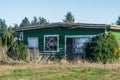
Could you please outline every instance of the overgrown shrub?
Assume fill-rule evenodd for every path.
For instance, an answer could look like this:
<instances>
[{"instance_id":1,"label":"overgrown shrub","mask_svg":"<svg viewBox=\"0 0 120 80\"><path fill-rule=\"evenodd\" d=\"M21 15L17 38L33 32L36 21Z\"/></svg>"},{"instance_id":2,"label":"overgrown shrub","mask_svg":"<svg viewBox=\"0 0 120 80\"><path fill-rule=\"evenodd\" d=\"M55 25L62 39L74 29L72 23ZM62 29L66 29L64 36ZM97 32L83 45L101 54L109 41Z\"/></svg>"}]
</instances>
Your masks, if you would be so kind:
<instances>
[{"instance_id":1,"label":"overgrown shrub","mask_svg":"<svg viewBox=\"0 0 120 80\"><path fill-rule=\"evenodd\" d=\"M10 57L11 57L16 60L26 60L26 59L28 55L27 46L23 43L19 41L15 41L11 46L8 51L7 55Z\"/></svg>"},{"instance_id":2,"label":"overgrown shrub","mask_svg":"<svg viewBox=\"0 0 120 80\"><path fill-rule=\"evenodd\" d=\"M98 62L100 61L104 63L109 62L111 62L117 59L119 59L120 53L119 47L120 48L118 43L115 37L112 33L113 32L107 32L109 33L105 33L97 36L93 38L92 39L91 43L89 44L88 45L86 50L87 52L86 51L87 55L87 58L91 59Z\"/></svg>"},{"instance_id":3,"label":"overgrown shrub","mask_svg":"<svg viewBox=\"0 0 120 80\"><path fill-rule=\"evenodd\" d=\"M4 30L3 37L3 45L11 45L13 43L14 39L13 34L12 36L12 32L11 34L7 29L5 32Z\"/></svg>"},{"instance_id":4,"label":"overgrown shrub","mask_svg":"<svg viewBox=\"0 0 120 80\"><path fill-rule=\"evenodd\" d=\"M2 46L2 37L0 37L0 46Z\"/></svg>"}]
</instances>

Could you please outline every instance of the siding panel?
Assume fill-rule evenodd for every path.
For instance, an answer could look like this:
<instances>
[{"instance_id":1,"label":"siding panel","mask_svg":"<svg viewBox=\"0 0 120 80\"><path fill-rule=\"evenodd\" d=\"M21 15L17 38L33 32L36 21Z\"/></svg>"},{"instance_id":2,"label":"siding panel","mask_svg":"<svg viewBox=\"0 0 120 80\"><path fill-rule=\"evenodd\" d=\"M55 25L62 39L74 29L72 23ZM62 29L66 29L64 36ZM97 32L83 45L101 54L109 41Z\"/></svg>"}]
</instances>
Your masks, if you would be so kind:
<instances>
[{"instance_id":1,"label":"siding panel","mask_svg":"<svg viewBox=\"0 0 120 80\"><path fill-rule=\"evenodd\" d=\"M28 44L27 41L28 41L28 37L38 37L39 39L39 49L41 53L45 53L43 52L44 50L44 35L59 35L59 48L60 52L58 53L64 53L64 47L65 41L64 43L65 39L65 35L97 35L105 32L104 31L103 29L98 29L100 30L96 29L98 30L94 29L79 29L81 28L77 29L73 29L61 28L50 28L48 29L42 29L38 30L24 31L23 35L24 33L24 36L23 41L27 44Z\"/></svg>"}]
</instances>

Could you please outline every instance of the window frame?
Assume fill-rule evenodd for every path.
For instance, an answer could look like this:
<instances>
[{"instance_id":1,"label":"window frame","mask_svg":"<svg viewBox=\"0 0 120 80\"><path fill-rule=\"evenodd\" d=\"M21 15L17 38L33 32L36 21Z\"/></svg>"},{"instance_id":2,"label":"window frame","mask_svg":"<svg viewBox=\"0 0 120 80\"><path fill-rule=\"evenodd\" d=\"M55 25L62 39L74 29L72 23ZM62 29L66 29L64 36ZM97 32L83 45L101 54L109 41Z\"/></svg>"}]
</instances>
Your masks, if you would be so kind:
<instances>
[{"instance_id":1,"label":"window frame","mask_svg":"<svg viewBox=\"0 0 120 80\"><path fill-rule=\"evenodd\" d=\"M44 52L59 52L59 35L44 35ZM45 47L46 43L45 38L48 37L57 37L58 40L57 45L57 50L46 50Z\"/></svg>"},{"instance_id":2,"label":"window frame","mask_svg":"<svg viewBox=\"0 0 120 80\"><path fill-rule=\"evenodd\" d=\"M87 37L91 38L90 39L89 44L91 41L92 37L97 36L95 35L65 35L65 42L64 46L65 45L64 49L65 47L65 49L64 53L66 57L66 46L67 46L66 43L67 40L66 39L69 38L77 38L84 37L82 38Z\"/></svg>"}]
</instances>

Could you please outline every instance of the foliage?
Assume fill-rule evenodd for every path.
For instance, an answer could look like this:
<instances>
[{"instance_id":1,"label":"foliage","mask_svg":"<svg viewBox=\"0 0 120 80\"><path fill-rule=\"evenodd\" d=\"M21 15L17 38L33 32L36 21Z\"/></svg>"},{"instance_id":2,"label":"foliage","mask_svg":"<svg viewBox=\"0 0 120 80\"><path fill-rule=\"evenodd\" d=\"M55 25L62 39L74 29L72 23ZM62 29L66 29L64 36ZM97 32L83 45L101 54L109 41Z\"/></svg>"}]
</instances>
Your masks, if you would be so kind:
<instances>
[{"instance_id":1,"label":"foliage","mask_svg":"<svg viewBox=\"0 0 120 80\"><path fill-rule=\"evenodd\" d=\"M98 62L99 61L104 62L102 63L110 62L115 61L113 60L119 59L120 53L119 49L119 45L115 37L112 33L113 32L108 32L110 33L105 33L97 36L92 39L92 41L88 46L86 50L87 52L86 51L87 55L87 56L90 60L90 58L93 59L93 60Z\"/></svg>"},{"instance_id":2,"label":"foliage","mask_svg":"<svg viewBox=\"0 0 120 80\"><path fill-rule=\"evenodd\" d=\"M18 28L19 27L18 24L14 24L13 29L14 30Z\"/></svg>"},{"instance_id":3,"label":"foliage","mask_svg":"<svg viewBox=\"0 0 120 80\"><path fill-rule=\"evenodd\" d=\"M41 17L39 17L39 24L43 25L44 24L48 24L49 23L45 18Z\"/></svg>"},{"instance_id":4,"label":"foliage","mask_svg":"<svg viewBox=\"0 0 120 80\"><path fill-rule=\"evenodd\" d=\"M50 23L43 17L38 17L40 18L34 17L31 23L31 25L44 25Z\"/></svg>"},{"instance_id":5,"label":"foliage","mask_svg":"<svg viewBox=\"0 0 120 80\"><path fill-rule=\"evenodd\" d=\"M70 23L74 23L75 19L73 15L72 16L71 12L67 12L66 16L65 14L65 20L64 18L63 22Z\"/></svg>"},{"instance_id":6,"label":"foliage","mask_svg":"<svg viewBox=\"0 0 120 80\"><path fill-rule=\"evenodd\" d=\"M27 17L25 17L22 21L20 25L20 27L29 26L30 24L30 23Z\"/></svg>"},{"instance_id":7,"label":"foliage","mask_svg":"<svg viewBox=\"0 0 120 80\"><path fill-rule=\"evenodd\" d=\"M14 39L13 35L12 34L9 30L5 30L7 31L4 31L3 36L3 45L11 45L13 43Z\"/></svg>"},{"instance_id":8,"label":"foliage","mask_svg":"<svg viewBox=\"0 0 120 80\"><path fill-rule=\"evenodd\" d=\"M49 23L50 22L46 21L48 20L43 17L38 17L40 18L34 17L33 16L33 20L30 22L26 16L22 21L20 25L20 27L28 26L41 25L45 25ZM15 27L18 27L16 24Z\"/></svg>"},{"instance_id":9,"label":"foliage","mask_svg":"<svg viewBox=\"0 0 120 80\"><path fill-rule=\"evenodd\" d=\"M8 53L7 53L9 57L11 57L16 60L26 60L28 54L27 51L27 46L23 43L19 41L15 41L11 46L8 51Z\"/></svg>"},{"instance_id":10,"label":"foliage","mask_svg":"<svg viewBox=\"0 0 120 80\"><path fill-rule=\"evenodd\" d=\"M31 25L38 25L38 22L37 17L34 17L32 21L31 20Z\"/></svg>"},{"instance_id":11,"label":"foliage","mask_svg":"<svg viewBox=\"0 0 120 80\"><path fill-rule=\"evenodd\" d=\"M0 46L2 46L2 37L0 37Z\"/></svg>"},{"instance_id":12,"label":"foliage","mask_svg":"<svg viewBox=\"0 0 120 80\"><path fill-rule=\"evenodd\" d=\"M120 16L119 16L117 21L116 22L117 25L120 25Z\"/></svg>"},{"instance_id":13,"label":"foliage","mask_svg":"<svg viewBox=\"0 0 120 80\"><path fill-rule=\"evenodd\" d=\"M0 19L0 32L3 33L7 28L7 26L5 20Z\"/></svg>"},{"instance_id":14,"label":"foliage","mask_svg":"<svg viewBox=\"0 0 120 80\"><path fill-rule=\"evenodd\" d=\"M10 27L9 25L8 30L10 33L13 33L13 29L11 25Z\"/></svg>"}]
</instances>

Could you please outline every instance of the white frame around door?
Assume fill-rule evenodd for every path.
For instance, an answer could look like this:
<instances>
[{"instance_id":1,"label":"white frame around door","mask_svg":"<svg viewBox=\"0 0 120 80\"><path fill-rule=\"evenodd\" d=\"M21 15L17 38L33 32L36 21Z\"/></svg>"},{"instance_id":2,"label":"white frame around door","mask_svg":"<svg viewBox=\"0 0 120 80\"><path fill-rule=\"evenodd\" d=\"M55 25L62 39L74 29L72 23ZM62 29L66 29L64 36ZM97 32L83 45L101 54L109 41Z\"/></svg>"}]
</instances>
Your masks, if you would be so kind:
<instances>
[{"instance_id":1,"label":"white frame around door","mask_svg":"<svg viewBox=\"0 0 120 80\"><path fill-rule=\"evenodd\" d=\"M79 37L84 37L82 38L86 37L89 37L91 42L91 38L97 35L65 35L65 51L64 52L66 57L66 45L67 47L66 42L66 38L70 38Z\"/></svg>"}]
</instances>

